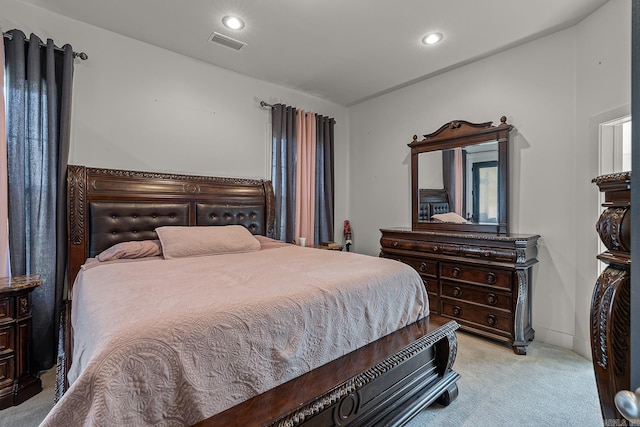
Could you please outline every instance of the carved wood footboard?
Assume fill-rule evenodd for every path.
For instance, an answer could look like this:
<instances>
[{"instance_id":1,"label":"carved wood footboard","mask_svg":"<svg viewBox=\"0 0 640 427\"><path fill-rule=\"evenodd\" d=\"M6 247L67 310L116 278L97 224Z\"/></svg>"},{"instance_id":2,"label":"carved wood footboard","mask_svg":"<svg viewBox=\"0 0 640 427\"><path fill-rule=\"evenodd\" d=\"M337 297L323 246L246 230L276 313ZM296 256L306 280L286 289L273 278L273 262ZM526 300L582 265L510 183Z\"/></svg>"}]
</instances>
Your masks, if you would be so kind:
<instances>
[{"instance_id":1,"label":"carved wood footboard","mask_svg":"<svg viewBox=\"0 0 640 427\"><path fill-rule=\"evenodd\" d=\"M433 315L351 353L197 424L198 427L218 427L234 425L279 427L354 426L402 426L421 410L436 401L446 406L457 397L457 380L460 376L451 369L457 353L456 322Z\"/></svg>"}]
</instances>

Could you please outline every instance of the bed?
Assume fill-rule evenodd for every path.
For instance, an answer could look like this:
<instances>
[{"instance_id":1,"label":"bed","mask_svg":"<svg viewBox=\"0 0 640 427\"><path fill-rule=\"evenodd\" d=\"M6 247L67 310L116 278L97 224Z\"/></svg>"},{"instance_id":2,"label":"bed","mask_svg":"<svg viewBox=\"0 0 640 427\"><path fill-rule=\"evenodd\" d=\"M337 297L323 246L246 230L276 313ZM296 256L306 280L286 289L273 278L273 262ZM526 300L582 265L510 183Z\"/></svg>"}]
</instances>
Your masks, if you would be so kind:
<instances>
[{"instance_id":1,"label":"bed","mask_svg":"<svg viewBox=\"0 0 640 427\"><path fill-rule=\"evenodd\" d=\"M419 221L430 221L433 215L442 214L450 212L449 196L447 191L444 189L429 189L421 188L419 191L419 211L418 213Z\"/></svg>"},{"instance_id":2,"label":"bed","mask_svg":"<svg viewBox=\"0 0 640 427\"><path fill-rule=\"evenodd\" d=\"M436 401L447 406L457 395L457 373L452 370L457 348L456 323L428 314L426 292L416 271L395 261L360 255L298 247L273 240L274 208L273 190L269 181L179 175L68 166L68 215L70 299L67 303L64 338L60 360L60 398L42 425L275 425L282 426L403 425L420 410ZM100 262L94 260L116 245L154 241L160 237L163 256ZM251 249L212 254L190 253L200 241L207 247L209 232L217 235L233 230L242 233L229 241L246 241ZM184 239L172 239L176 230L191 237L187 246Z\"/></svg>"}]
</instances>

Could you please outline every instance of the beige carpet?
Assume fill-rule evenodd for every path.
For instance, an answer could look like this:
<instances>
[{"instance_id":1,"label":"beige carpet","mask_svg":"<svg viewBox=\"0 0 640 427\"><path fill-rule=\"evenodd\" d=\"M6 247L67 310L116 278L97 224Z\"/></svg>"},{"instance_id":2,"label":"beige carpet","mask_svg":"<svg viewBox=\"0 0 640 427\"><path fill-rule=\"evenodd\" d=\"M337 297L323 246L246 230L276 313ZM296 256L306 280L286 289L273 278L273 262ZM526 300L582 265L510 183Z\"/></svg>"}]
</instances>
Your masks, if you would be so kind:
<instances>
[{"instance_id":1,"label":"beige carpet","mask_svg":"<svg viewBox=\"0 0 640 427\"><path fill-rule=\"evenodd\" d=\"M463 377L458 381L459 397L447 407L436 405L426 409L410 422L407 426L416 427L431 425L440 427L453 426L475 427L528 426L537 427L568 426L593 427L602 426L595 382L591 362L569 351L534 341L530 345L526 356L515 355L510 348L467 334L458 332L459 346L454 369ZM0 411L0 427L26 427L37 426L52 406L55 376L55 368L42 375L44 391L20 405Z\"/></svg>"},{"instance_id":2,"label":"beige carpet","mask_svg":"<svg viewBox=\"0 0 640 427\"><path fill-rule=\"evenodd\" d=\"M55 376L56 368L54 367L41 375L43 391L30 399L17 406L11 407L0 411L0 427L25 427L38 426L53 406L53 398L55 386Z\"/></svg>"},{"instance_id":3,"label":"beige carpet","mask_svg":"<svg viewBox=\"0 0 640 427\"><path fill-rule=\"evenodd\" d=\"M425 409L407 425L417 427L428 425L438 426L475 427L519 426L545 427L564 426L594 427L603 425L593 370L591 362L570 351L535 341L530 342L526 356L520 356L513 353L510 347L499 345L475 336L458 332L459 350L453 369L462 375L458 381L459 397L447 407L435 405Z\"/></svg>"}]
</instances>

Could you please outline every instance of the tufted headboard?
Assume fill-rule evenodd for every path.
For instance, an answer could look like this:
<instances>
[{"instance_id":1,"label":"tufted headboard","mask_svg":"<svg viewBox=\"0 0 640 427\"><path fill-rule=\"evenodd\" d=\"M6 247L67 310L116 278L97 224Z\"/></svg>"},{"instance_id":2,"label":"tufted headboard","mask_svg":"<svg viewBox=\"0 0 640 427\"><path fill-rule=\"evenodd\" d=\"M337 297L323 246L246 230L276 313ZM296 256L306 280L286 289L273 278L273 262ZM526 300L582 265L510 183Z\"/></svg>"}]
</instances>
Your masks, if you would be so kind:
<instances>
[{"instance_id":1,"label":"tufted headboard","mask_svg":"<svg viewBox=\"0 0 640 427\"><path fill-rule=\"evenodd\" d=\"M444 189L419 189L419 221L429 221L432 215L446 213L450 211L449 197L448 192Z\"/></svg>"},{"instance_id":2,"label":"tufted headboard","mask_svg":"<svg viewBox=\"0 0 640 427\"><path fill-rule=\"evenodd\" d=\"M68 219L68 273L70 288L81 266L88 257L93 257L114 244L126 241L156 239L155 228L168 225L186 226L203 225L211 226L235 224L243 225L253 233L272 237L275 217L273 188L270 181L168 174L109 169L88 168L83 166L69 165L67 171Z\"/></svg>"}]
</instances>

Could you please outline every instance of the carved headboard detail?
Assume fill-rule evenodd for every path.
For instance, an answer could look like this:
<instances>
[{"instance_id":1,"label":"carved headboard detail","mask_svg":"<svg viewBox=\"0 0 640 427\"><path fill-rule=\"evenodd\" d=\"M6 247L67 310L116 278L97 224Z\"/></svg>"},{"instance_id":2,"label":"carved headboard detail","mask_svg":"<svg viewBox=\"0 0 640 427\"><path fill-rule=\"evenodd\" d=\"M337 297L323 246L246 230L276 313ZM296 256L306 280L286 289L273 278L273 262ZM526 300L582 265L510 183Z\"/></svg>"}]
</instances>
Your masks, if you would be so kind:
<instances>
[{"instance_id":1,"label":"carved headboard detail","mask_svg":"<svg viewBox=\"0 0 640 427\"><path fill-rule=\"evenodd\" d=\"M243 225L253 233L274 237L275 210L273 189L270 181L235 178L209 177L109 169L90 168L83 166L69 165L67 170L68 222L68 273L70 286L86 258L94 256L112 245L123 241L156 239L155 228L165 225L181 225L185 226L206 225L210 226L236 224Z\"/></svg>"}]
</instances>

